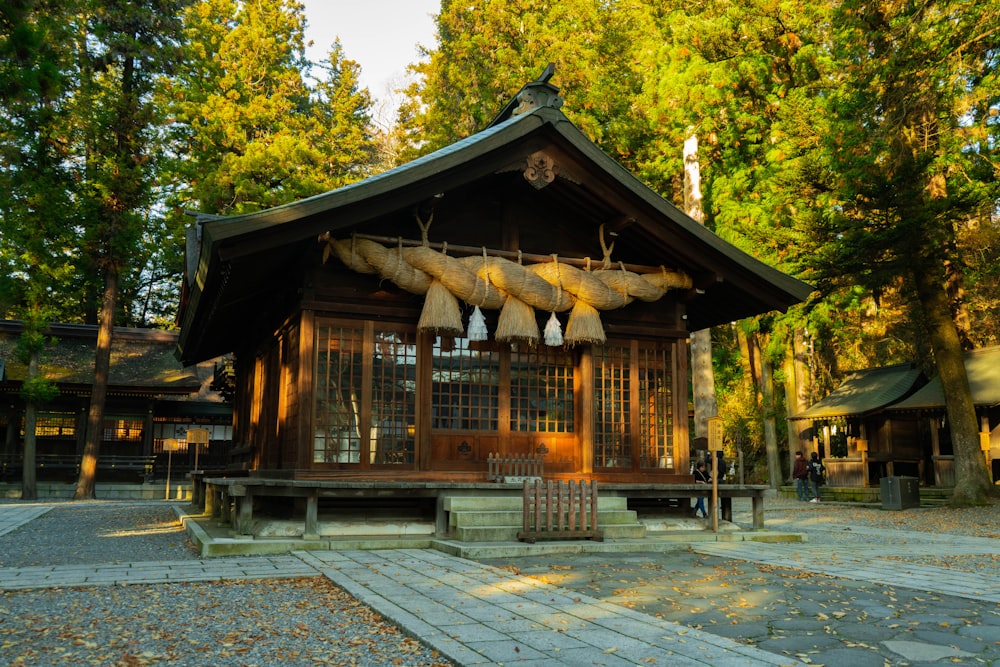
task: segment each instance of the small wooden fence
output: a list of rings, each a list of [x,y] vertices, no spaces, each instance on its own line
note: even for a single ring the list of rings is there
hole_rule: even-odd
[[[525,479],[523,483],[523,530],[518,533],[518,540],[533,543],[539,539],[589,539],[603,542],[603,532],[598,529],[598,497],[597,482],[552,481],[543,482],[537,479],[532,483]]]
[[[524,454],[503,455],[494,453],[490,453],[487,460],[488,468],[487,477],[489,481],[500,482],[508,482],[531,481],[539,479],[543,476],[544,466],[544,459],[540,457],[535,457]]]

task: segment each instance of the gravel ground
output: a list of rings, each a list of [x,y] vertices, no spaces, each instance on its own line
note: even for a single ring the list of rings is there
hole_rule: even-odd
[[[0,592],[0,665],[35,667],[171,665],[181,667],[312,667],[320,665],[392,665],[448,667],[451,663],[410,637],[322,577],[303,579],[214,583],[188,583]],[[199,559],[170,507],[160,503],[140,504],[98,500],[91,503],[65,503],[0,538],[0,568]]]
[[[0,567],[15,568],[39,566],[152,561],[198,560],[198,554],[170,506],[163,503],[131,503],[112,501],[59,503],[50,511],[0,538]]]

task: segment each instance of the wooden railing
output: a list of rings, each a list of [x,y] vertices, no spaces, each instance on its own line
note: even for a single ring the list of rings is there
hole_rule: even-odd
[[[149,482],[154,473],[155,455],[124,455],[108,454],[98,457],[97,464],[98,472],[134,473],[144,482]],[[35,458],[36,474],[46,477],[56,475],[68,480],[79,475],[82,456],[73,454],[38,454]],[[5,457],[0,464],[4,478],[20,479],[22,474],[23,457]]]
[[[487,462],[488,466],[487,480],[498,482],[515,482],[528,481],[533,481],[542,477],[544,470],[544,459],[540,457],[535,457],[525,454],[502,455],[490,452]]]
[[[603,532],[598,529],[598,497],[597,482],[553,481],[544,482],[537,480],[531,483],[525,479],[523,486],[523,529],[518,534],[518,540],[533,543],[538,539],[589,539],[603,542]]]

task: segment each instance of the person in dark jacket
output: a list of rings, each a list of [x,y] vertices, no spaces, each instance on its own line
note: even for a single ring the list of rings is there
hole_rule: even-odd
[[[795,455],[792,475],[796,488],[797,497],[799,501],[808,501],[810,498],[809,479],[809,465],[801,452],[796,452]]]
[[[823,480],[824,467],[816,452],[812,452],[809,464],[809,478],[813,491],[814,498],[809,502],[820,503],[820,493],[819,488]]]
[[[703,461],[699,461],[696,466],[694,473],[695,483],[700,484],[711,484],[711,479],[706,469],[706,465]],[[698,497],[695,508],[696,517],[701,516],[707,519],[707,512],[704,497]]]

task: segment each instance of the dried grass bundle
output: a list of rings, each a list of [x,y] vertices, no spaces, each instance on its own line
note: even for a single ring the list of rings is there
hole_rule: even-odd
[[[565,343],[571,346],[584,343],[598,344],[603,345],[606,341],[606,336],[600,318],[599,312],[592,306],[579,299],[570,314],[564,337]]]
[[[432,332],[442,336],[461,336],[464,330],[458,301],[440,281],[433,280],[426,293],[423,309],[417,326],[418,330]]]
[[[509,296],[501,310],[495,335],[496,340],[500,342],[524,342],[530,345],[536,345],[540,338],[540,334],[534,311],[530,306],[519,299]]]

